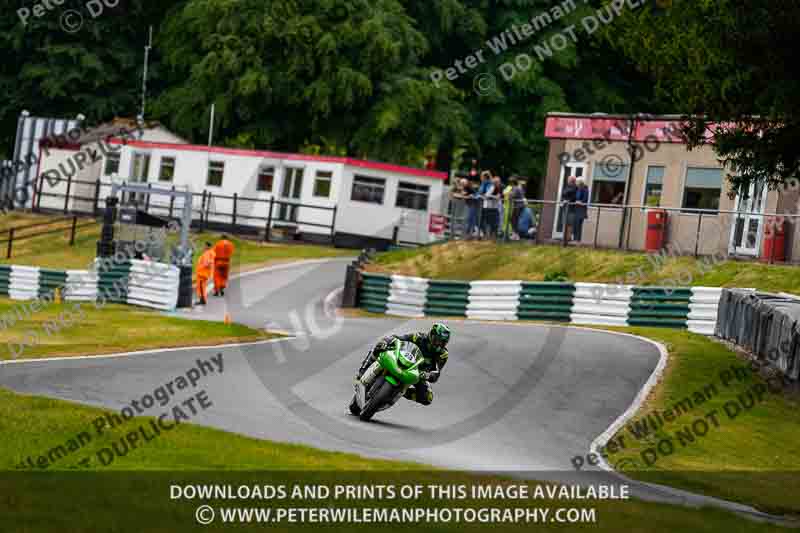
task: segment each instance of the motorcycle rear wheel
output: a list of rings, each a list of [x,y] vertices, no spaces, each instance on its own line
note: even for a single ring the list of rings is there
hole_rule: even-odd
[[[387,381],[384,381],[376,392],[372,396],[361,411],[358,417],[363,421],[369,421],[372,417],[381,407],[392,399],[395,393],[395,386]]]

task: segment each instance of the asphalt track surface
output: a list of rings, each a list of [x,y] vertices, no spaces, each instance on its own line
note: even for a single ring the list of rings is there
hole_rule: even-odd
[[[357,453],[369,457],[406,460],[461,470],[501,472],[527,478],[592,483],[620,483],[619,475],[594,468],[577,476],[571,464],[572,456],[588,454],[592,442],[628,410],[662,358],[657,346],[639,338],[570,327],[452,321],[451,357],[441,380],[434,385],[434,404],[426,407],[402,400],[389,411],[378,413],[372,423],[363,423],[347,413],[354,373],[371,345],[382,335],[426,329],[432,321],[400,318],[342,318],[331,311],[330,295],[342,285],[347,259],[294,263],[248,274],[231,281],[225,299],[213,298],[207,308],[179,314],[193,318],[221,320],[227,311],[234,321],[252,326],[286,330],[295,334],[293,339],[249,345],[142,352],[126,356],[26,362],[0,365],[0,386],[20,392],[51,397],[118,410],[191,368],[197,360],[223,353],[224,372],[204,377],[201,384],[214,406],[192,418],[192,422],[262,439],[305,444],[324,449]],[[759,516],[747,508],[671,489],[631,482],[631,493],[644,499],[693,505],[717,505]],[[146,414],[158,415],[165,409],[155,407]]]

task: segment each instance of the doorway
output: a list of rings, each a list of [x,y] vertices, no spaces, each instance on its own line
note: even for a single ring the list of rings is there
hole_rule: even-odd
[[[732,226],[729,252],[735,255],[758,256],[763,233],[764,219],[763,215],[766,205],[767,187],[763,184],[751,184],[746,197],[737,193],[735,209],[736,213]]]
[[[584,163],[564,163],[561,168],[560,179],[556,201],[560,202],[565,187],[569,178],[572,177],[586,179],[586,173],[587,165]],[[564,230],[564,213],[558,204],[555,209],[553,237],[557,239],[562,239]]]

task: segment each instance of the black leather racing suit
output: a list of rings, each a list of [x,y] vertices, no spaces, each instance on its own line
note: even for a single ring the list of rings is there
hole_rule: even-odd
[[[385,350],[395,339],[411,342],[418,346],[426,360],[420,365],[421,379],[415,386],[409,388],[404,396],[408,399],[424,405],[430,405],[433,400],[433,392],[430,384],[438,381],[440,374],[448,359],[448,352],[446,348],[438,348],[431,345],[428,332],[419,332],[402,335],[385,337],[376,344],[362,364],[357,377],[361,376],[377,358],[378,354]]]

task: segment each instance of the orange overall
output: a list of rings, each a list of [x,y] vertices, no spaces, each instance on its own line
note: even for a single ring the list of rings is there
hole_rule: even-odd
[[[214,270],[214,289],[216,293],[226,288],[230,270],[230,263],[234,250],[234,244],[225,239],[222,239],[216,243],[213,249],[215,253]]]
[[[201,302],[206,303],[206,284],[208,280],[212,275],[215,254],[213,249],[207,249],[200,257],[197,267],[197,292]]]

